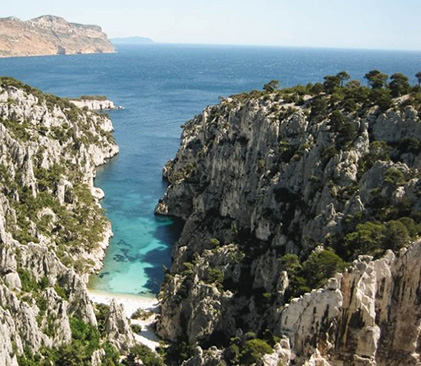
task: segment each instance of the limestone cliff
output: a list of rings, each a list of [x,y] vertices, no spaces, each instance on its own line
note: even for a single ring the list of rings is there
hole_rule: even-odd
[[[61,99],[39,91],[10,78],[0,78],[0,310],[2,321],[0,327],[0,365],[18,365],[18,359],[26,364],[64,364],[63,358],[86,364],[99,364],[112,346],[124,352],[133,342],[133,336],[128,326],[120,326],[126,321],[116,306],[104,310],[99,314],[89,299],[86,286],[88,275],[100,267],[111,232],[109,223],[103,215],[97,199],[102,196],[101,190],[93,187],[96,166],[104,164],[107,159],[118,153],[118,148],[113,139],[111,121],[104,115],[82,110]],[[105,327],[110,330],[109,336],[105,332]]]
[[[82,109],[85,108],[89,110],[99,111],[116,109],[114,102],[104,97],[98,98],[85,96],[77,99],[70,99],[69,102]],[[118,108],[121,109],[121,107]]]
[[[26,21],[22,21],[16,17],[0,18],[0,57],[31,56],[66,54],[109,53],[114,52],[114,47],[100,27],[95,25],[86,25],[68,22],[63,18],[49,15],[45,15],[37,18]]]
[[[186,221],[181,237],[173,251],[173,266],[167,274],[161,291],[162,309],[157,328],[160,335],[171,341],[185,340],[206,348],[214,344],[224,350],[224,356],[204,357],[200,348],[188,364],[210,364],[216,359],[233,364],[247,360],[247,332],[283,337],[261,361],[266,365],[420,365],[421,293],[419,226],[412,231],[419,221],[421,208],[419,170],[421,166],[420,106],[414,94],[390,100],[389,90],[369,90],[354,83],[342,88],[339,83],[335,94],[312,91],[311,86],[276,92],[254,92],[223,99],[218,106],[210,106],[184,125],[179,152],[164,168],[164,177],[171,183],[156,209],[156,213],[180,217]],[[337,269],[346,267],[341,259],[350,263],[342,274],[326,281]],[[326,286],[310,292],[311,287]],[[238,350],[243,347],[241,359]]]

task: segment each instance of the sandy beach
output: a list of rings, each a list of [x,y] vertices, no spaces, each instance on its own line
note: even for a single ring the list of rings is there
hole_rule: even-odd
[[[114,298],[115,300],[124,307],[125,313],[131,324],[136,324],[141,326],[142,330],[140,334],[135,334],[135,337],[138,342],[144,344],[154,350],[159,346],[159,339],[152,330],[152,326],[155,321],[155,314],[157,311],[159,303],[156,297],[124,294],[118,294],[112,293],[112,294],[105,292],[93,290],[88,291],[91,300],[96,303],[100,303],[109,305]],[[154,314],[145,320],[131,319],[132,314],[140,308],[146,310],[152,311]]]

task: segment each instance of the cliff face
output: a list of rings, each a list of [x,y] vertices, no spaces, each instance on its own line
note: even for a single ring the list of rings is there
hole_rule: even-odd
[[[69,355],[73,348],[83,362],[92,358],[92,364],[98,364],[103,356],[102,344],[98,343],[88,352],[75,346],[74,341],[87,342],[97,334],[97,325],[106,324],[107,329],[119,329],[110,333],[108,341],[123,352],[133,343],[133,336],[119,308],[115,303],[106,313],[99,316],[88,297],[86,284],[88,275],[100,267],[111,232],[110,224],[105,219],[97,201],[102,195],[102,190],[92,187],[96,167],[119,152],[111,134],[113,127],[108,117],[87,111],[83,111],[63,100],[40,92],[13,79],[1,78],[0,83],[0,309],[2,321],[0,325],[0,365],[18,365],[17,359],[27,359],[40,364],[43,359],[60,364],[60,357],[73,358]],[[62,351],[52,355],[47,352],[52,347]],[[91,334],[87,340],[80,335],[84,332]]]
[[[420,365],[420,330],[421,310],[420,305],[421,243],[418,242],[408,249],[404,249],[396,256],[390,251],[381,259],[373,261],[370,257],[358,260],[343,274],[331,279],[325,289],[315,290],[301,298],[295,299],[289,304],[279,310],[279,317],[276,321],[279,333],[288,336],[294,355],[295,362],[302,364],[310,357],[318,357],[327,361],[332,365]]]
[[[82,99],[73,100],[69,100],[69,102],[82,109],[86,107],[89,110],[99,111],[106,110],[111,110],[116,108],[116,107],[113,101],[106,99],[88,99],[80,98]]]
[[[421,317],[420,242],[415,242],[407,249],[398,243],[399,236],[385,235],[383,250],[390,249],[384,258],[376,260],[368,256],[355,260],[343,274],[329,280],[323,289],[315,290],[290,301],[296,278],[287,267],[285,254],[297,254],[303,260],[328,253],[322,249],[331,246],[350,263],[365,251],[361,223],[378,223],[381,232],[389,230],[403,215],[419,219],[420,203],[418,170],[421,163],[420,147],[409,148],[411,142],[418,144],[421,136],[419,112],[406,97],[394,100],[394,109],[381,108],[365,102],[350,111],[342,109],[338,100],[329,99],[321,104],[324,97],[303,94],[299,103],[291,102],[292,96],[287,93],[263,93],[256,95],[240,95],[225,99],[218,106],[210,106],[184,126],[180,148],[175,158],[166,165],[164,173],[170,184],[165,195],[156,208],[156,213],[177,216],[186,220],[183,232],[173,251],[173,265],[162,287],[162,310],[157,329],[161,336],[172,341],[187,339],[191,344],[228,346],[230,337],[242,337],[247,332],[264,333],[265,329],[283,338],[263,360],[265,365],[287,364],[332,365],[419,365]],[[190,362],[213,364],[200,355],[200,350]],[[378,256],[382,251],[377,247],[370,252]]]
[[[114,52],[114,47],[103,32],[99,26],[70,23],[64,19],[59,17],[47,15],[27,21],[22,21],[14,17],[4,18],[0,19],[0,57],[27,56],[66,54],[105,53],[110,53]]]

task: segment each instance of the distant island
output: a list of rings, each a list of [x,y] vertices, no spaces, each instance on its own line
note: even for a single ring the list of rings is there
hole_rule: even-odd
[[[0,18],[0,57],[32,56],[51,55],[102,53],[111,53],[115,52],[114,47],[100,27],[96,25],[86,25],[68,22],[63,18],[57,16],[47,15],[26,21],[23,21],[15,17]]]
[[[114,45],[125,44],[131,44],[135,45],[144,44],[153,44],[154,42],[153,40],[147,37],[144,37],[134,36],[132,37],[125,37],[115,38],[111,39],[111,41]]]

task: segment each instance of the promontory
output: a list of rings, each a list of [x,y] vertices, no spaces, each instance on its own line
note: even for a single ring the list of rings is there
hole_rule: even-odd
[[[23,21],[15,17],[0,18],[0,57],[35,56],[43,55],[105,53],[111,53],[115,52],[114,47],[100,27],[95,25],[86,25],[74,23],[70,23],[61,17],[49,15],[45,15],[27,21]]]

